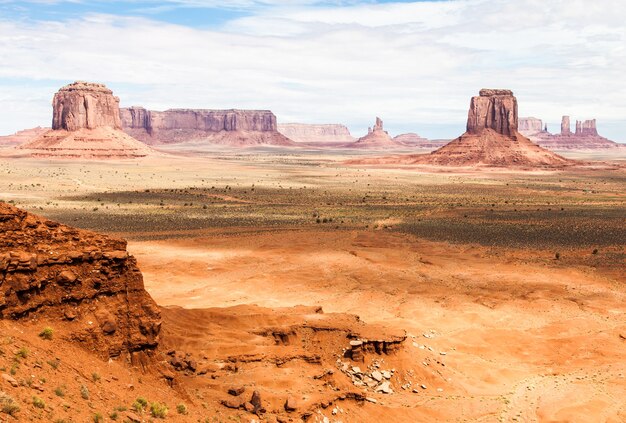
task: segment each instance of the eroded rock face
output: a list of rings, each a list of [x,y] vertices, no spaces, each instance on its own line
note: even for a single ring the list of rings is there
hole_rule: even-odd
[[[174,109],[161,112],[148,110],[142,107],[121,108],[121,120],[124,131],[136,138],[149,144],[170,143],[175,143],[193,140],[218,138],[215,134],[232,133],[244,134],[248,133],[257,134],[261,133],[260,137],[251,136],[250,139],[267,139],[268,143],[289,144],[290,140],[278,133],[276,117],[270,110],[234,110]],[[233,139],[236,144],[240,139]],[[275,135],[274,139],[267,136]]]
[[[152,351],[157,346],[161,324],[160,313],[155,303],[145,290],[141,273],[137,267],[136,260],[126,252],[126,242],[88,231],[75,229],[26,212],[4,203],[0,203],[0,319],[40,318],[52,322],[69,334],[69,338],[105,357],[115,357],[124,352],[136,353]]]
[[[53,99],[53,114],[52,129],[59,130],[75,131],[82,128],[93,129],[101,127],[110,127],[116,129],[121,129],[121,125],[119,109],[119,98],[114,96],[111,90],[102,84],[77,81],[62,88],[56,93]]]
[[[571,134],[570,117],[568,116],[564,116],[562,117],[561,126],[561,135],[569,135]]]
[[[479,95],[471,99],[470,107],[467,124],[467,133],[472,134],[479,134],[485,129],[493,129],[496,133],[508,136],[512,136],[518,131],[518,126],[517,101],[511,90],[491,89],[481,89]]]

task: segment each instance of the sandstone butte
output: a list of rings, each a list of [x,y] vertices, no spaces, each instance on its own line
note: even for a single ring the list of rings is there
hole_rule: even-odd
[[[466,129],[464,134],[442,147],[429,154],[411,155],[356,160],[347,162],[353,164],[419,164],[439,166],[473,167],[477,166],[533,168],[538,167],[552,168],[572,165],[574,162],[542,148],[532,142],[518,132],[518,103],[511,90],[481,89],[479,95],[471,99]]]
[[[599,135],[597,129],[596,119],[581,121],[576,121],[575,132],[571,131],[570,116],[562,116],[561,129],[559,134],[553,134],[548,131],[547,125],[544,126],[542,120],[535,118],[520,118],[520,133],[527,137],[542,147],[554,150],[592,150],[607,149],[626,148],[624,146]]]
[[[164,111],[153,111],[140,107],[121,108],[121,123],[124,131],[131,136],[151,145],[191,142],[237,146],[269,145],[290,146],[296,143],[278,132],[276,116],[270,110],[238,110],[172,109]]]
[[[98,159],[143,157],[155,153],[151,148],[124,133],[121,129],[121,124],[119,112],[119,98],[114,96],[111,90],[102,84],[78,81],[61,88],[53,97],[53,110],[52,129],[17,147],[32,157],[66,158],[94,158]]]
[[[278,131],[290,139],[296,142],[308,143],[323,142],[352,142],[356,140],[350,133],[349,129],[345,125],[339,124],[313,124],[291,123],[278,124]]]
[[[66,332],[68,338],[105,359],[129,354],[132,361],[144,362],[158,345],[161,322],[160,313],[156,304],[144,289],[142,274],[137,267],[135,258],[127,254],[125,241],[83,230],[75,229],[26,212],[5,203],[0,203],[0,305],[0,319],[20,320],[43,316],[46,320],[55,320],[55,327]]]
[[[400,141],[392,138],[384,129],[382,120],[378,117],[376,117],[375,125],[368,129],[368,134],[360,138],[349,146],[354,148],[377,149],[386,149],[407,147],[407,145]]]

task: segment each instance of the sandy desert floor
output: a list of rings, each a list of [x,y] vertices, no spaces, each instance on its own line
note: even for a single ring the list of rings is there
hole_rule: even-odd
[[[28,210],[74,226],[126,237],[144,275],[146,288],[164,310],[164,345],[197,353],[208,367],[237,353],[238,371],[219,371],[212,377],[185,377],[182,381],[211,414],[249,422],[249,414],[219,406],[225,385],[251,384],[264,391],[271,406],[280,408],[283,392],[289,392],[314,412],[311,421],[425,421],[626,422],[626,222],[626,172],[595,170],[520,173],[496,171],[423,173],[413,168],[362,168],[342,165],[345,157],[267,149],[244,153],[212,152],[198,158],[180,156],[113,163],[85,162],[50,162],[28,159],[0,161],[0,198]],[[367,392],[373,402],[345,402],[337,413],[318,405],[332,397],[328,387],[311,376],[320,370],[306,358],[309,330],[329,318],[338,332],[355,323],[344,314],[354,315],[383,332],[407,334],[399,349],[387,355],[368,354],[364,366],[381,359],[397,371],[393,394]],[[277,352],[250,335],[255,329],[289,325],[296,340],[279,345],[281,354],[296,354],[298,360],[281,365],[240,358],[260,353],[265,360]],[[322,357],[341,354],[341,342],[328,334]],[[335,368],[334,387],[354,390],[350,377]],[[335,362],[321,360],[324,369]]]

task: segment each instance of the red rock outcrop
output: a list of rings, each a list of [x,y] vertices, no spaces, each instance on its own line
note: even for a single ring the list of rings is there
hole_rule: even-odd
[[[607,139],[598,134],[596,124],[596,120],[576,121],[576,132],[572,133],[570,126],[570,116],[563,116],[561,124],[561,130],[560,134],[550,134],[545,127],[543,131],[519,131],[540,146],[552,150],[594,150],[624,148],[624,146]],[[521,123],[524,119],[530,118],[520,118]]]
[[[85,347],[105,357],[115,357],[125,352],[134,353],[150,352],[155,349],[158,343],[161,322],[159,309],[145,290],[141,273],[137,267],[135,258],[127,254],[125,241],[87,231],[75,229],[26,212],[4,203],[0,203],[0,319],[36,318],[47,321],[71,340],[78,341]]]
[[[538,167],[561,167],[573,164],[573,162],[538,146],[518,132],[517,101],[510,90],[496,90],[482,89],[479,95],[471,99],[466,133],[430,154],[399,156],[384,158],[354,160],[351,164],[419,164],[441,166],[473,167],[480,166],[533,168]]]
[[[479,134],[485,129],[493,129],[496,133],[508,136],[514,135],[518,129],[517,101],[511,90],[489,89],[482,89],[478,96],[472,97],[469,110],[467,124],[467,134]]]
[[[93,129],[106,126],[116,129],[121,129],[119,109],[119,98],[114,96],[111,90],[102,84],[77,81],[62,88],[56,93],[53,99],[53,113],[52,130],[76,131],[82,128]]]
[[[53,116],[52,129],[17,147],[32,157],[59,158],[84,158],[111,159],[144,157],[155,153],[152,149],[121,131],[121,124],[119,112],[119,99],[113,95],[111,91],[102,84],[82,82],[75,82],[60,89],[53,98]]]
[[[296,142],[310,143],[321,142],[352,142],[356,139],[350,133],[348,128],[344,125],[338,124],[310,124],[289,123],[285,124],[278,124],[278,131],[288,138]]]
[[[249,145],[263,144],[292,146],[294,142],[278,132],[276,117],[270,110],[234,110],[172,109],[161,112],[148,110],[141,107],[121,108],[121,120],[124,131],[128,134],[148,144],[165,144],[195,141],[201,141],[218,144]]]
[[[375,125],[368,129],[368,134],[360,138],[349,146],[355,148],[378,149],[406,148],[408,146],[398,140],[394,140],[384,129],[382,120],[378,117],[376,117]]]

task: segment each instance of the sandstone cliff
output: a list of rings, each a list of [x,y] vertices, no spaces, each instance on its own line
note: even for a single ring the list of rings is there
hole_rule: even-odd
[[[487,89],[482,89],[478,96],[472,97],[469,110],[467,124],[467,133],[472,134],[479,134],[485,129],[491,129],[500,134],[509,136],[515,134],[518,129],[517,101],[511,90]]]
[[[111,90],[102,84],[77,81],[62,88],[56,93],[53,99],[53,113],[52,130],[60,130],[75,131],[82,128],[93,129],[106,126],[116,129],[121,129],[119,110],[119,98],[114,96]]]
[[[409,147],[412,147],[420,149],[433,150],[441,147],[448,143],[451,140],[431,140],[424,138],[417,134],[413,133],[408,133],[404,134],[401,134],[393,138],[394,141],[401,143]]]
[[[62,88],[54,95],[53,104],[53,129],[45,132],[16,148],[33,157],[57,158],[106,159],[120,159],[144,157],[155,153],[152,149],[121,131],[121,125],[119,113],[119,99],[112,94],[111,90],[100,84],[81,82],[76,82]]]
[[[149,352],[157,346],[161,323],[159,309],[144,289],[142,276],[133,257],[128,254],[125,241],[111,238],[91,232],[72,228],[26,212],[4,203],[0,203],[0,319],[11,319],[38,318],[66,328],[69,339],[78,341],[85,347],[105,357],[114,357],[126,352]]]
[[[352,142],[356,139],[350,133],[348,128],[344,125],[338,124],[310,124],[288,123],[286,124],[278,124],[278,131],[285,136],[290,139],[297,142]]]
[[[204,141],[209,143],[243,145],[269,144],[278,145],[293,145],[292,141],[277,131],[276,116],[269,110],[234,110],[174,109],[163,111],[152,111],[141,107],[121,108],[121,121],[124,131],[130,135],[148,144],[161,144],[178,143],[192,141]]]
[[[531,134],[535,134],[543,132],[544,128],[542,120],[537,118],[531,117],[525,118],[519,118],[518,127],[519,132],[527,136]]]

